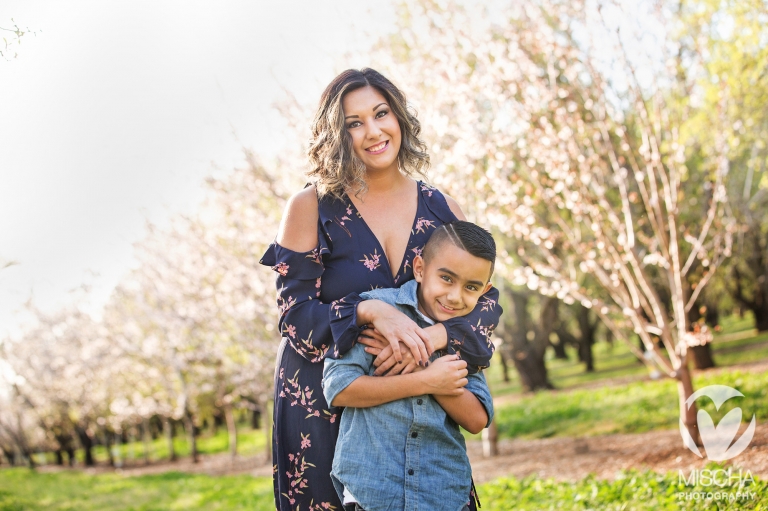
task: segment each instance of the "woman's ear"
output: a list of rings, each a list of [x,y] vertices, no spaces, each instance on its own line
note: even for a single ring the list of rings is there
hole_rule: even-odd
[[[414,277],[417,282],[421,283],[423,279],[424,267],[424,261],[421,255],[416,255],[413,260],[413,269]]]

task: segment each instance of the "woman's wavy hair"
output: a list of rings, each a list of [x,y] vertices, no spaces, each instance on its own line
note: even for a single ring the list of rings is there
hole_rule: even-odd
[[[383,95],[398,121],[401,132],[401,145],[398,156],[398,166],[407,176],[416,173],[425,176],[425,172],[429,165],[429,156],[426,150],[426,145],[419,137],[421,126],[414,112],[408,107],[405,95],[391,81],[375,70],[367,68],[361,70],[349,69],[340,74],[330,83],[322,94],[318,109],[312,125],[312,133],[308,153],[310,164],[309,177],[314,183],[320,196],[329,195],[340,198],[346,190],[354,190],[356,196],[367,192],[366,168],[362,161],[355,155],[352,145],[352,140],[346,128],[342,104],[343,99],[346,94],[362,87],[371,86]]]

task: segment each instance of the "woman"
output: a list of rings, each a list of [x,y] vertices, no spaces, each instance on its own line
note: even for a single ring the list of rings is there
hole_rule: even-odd
[[[352,346],[336,344],[329,324],[336,300],[358,301],[357,293],[379,287],[397,287],[413,278],[411,263],[437,225],[465,217],[454,200],[410,176],[427,168],[429,159],[419,135],[421,125],[407,107],[405,96],[387,79],[373,69],[347,70],[334,79],[323,93],[313,125],[309,152],[311,185],[289,199],[276,240],[260,260],[278,273],[277,281],[282,339],[275,376],[273,454],[276,507],[281,510],[343,509],[329,478],[341,409],[329,407],[323,397],[321,383],[324,357],[343,355]],[[498,293],[493,289],[485,295],[489,307],[423,330],[398,310],[377,300],[359,302],[374,323],[361,339],[378,358],[379,371],[393,376],[383,377],[380,391],[387,401],[409,396],[398,375],[425,364],[433,349],[447,348],[460,354],[471,370],[487,366],[493,350],[489,338],[501,311],[495,306]]]

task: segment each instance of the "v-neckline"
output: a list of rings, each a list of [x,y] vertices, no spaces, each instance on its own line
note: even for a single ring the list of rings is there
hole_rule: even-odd
[[[392,268],[388,256],[379,239],[367,223],[362,215],[354,203],[345,192],[346,199],[354,210],[357,217],[361,220],[362,224],[374,240],[379,249],[381,249],[382,257],[387,269],[387,274],[390,278],[394,287],[399,277],[408,255],[408,248],[410,247],[419,216],[419,211],[421,203],[420,181],[415,182],[417,193],[417,206],[412,223],[410,233],[400,262],[396,274],[392,275]]]

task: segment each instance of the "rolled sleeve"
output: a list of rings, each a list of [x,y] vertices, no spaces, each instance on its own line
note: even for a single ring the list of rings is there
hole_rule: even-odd
[[[467,376],[468,382],[465,389],[471,392],[481,403],[484,407],[488,416],[488,420],[485,427],[489,427],[493,419],[494,415],[493,401],[486,381],[483,372],[478,372]]]
[[[364,351],[364,345],[356,344],[341,358],[334,359],[330,358],[326,358],[324,362],[322,387],[323,385],[323,393],[328,403],[332,405],[334,398],[359,377],[368,374],[372,363],[373,357]]]

